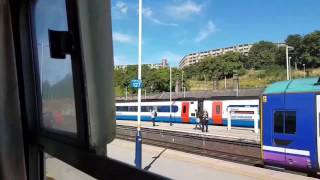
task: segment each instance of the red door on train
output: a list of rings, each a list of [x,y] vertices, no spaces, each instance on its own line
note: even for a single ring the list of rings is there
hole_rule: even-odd
[[[222,102],[213,102],[212,105],[212,114],[213,124],[217,125],[221,125],[223,124],[222,117]]]
[[[184,123],[189,123],[189,102],[182,102],[182,109],[181,114],[183,124]]]

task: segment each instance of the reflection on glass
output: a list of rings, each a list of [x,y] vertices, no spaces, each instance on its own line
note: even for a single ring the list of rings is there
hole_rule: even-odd
[[[48,154],[45,154],[45,161],[46,175],[46,179],[49,180],[94,180],[96,179],[90,176],[91,175],[86,174],[83,172],[55,158]]]
[[[50,53],[48,44],[48,29],[64,31],[68,31],[65,0],[57,0],[53,1],[49,0],[38,0],[36,4],[35,13],[36,37],[37,41],[39,65],[40,83],[42,98],[42,106],[43,120],[42,125],[47,128],[76,133],[76,120],[72,72],[71,63],[71,59],[69,55],[64,59],[56,59],[50,58]]]

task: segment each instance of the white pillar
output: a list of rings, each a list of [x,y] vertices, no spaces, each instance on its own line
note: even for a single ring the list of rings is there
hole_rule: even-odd
[[[254,132],[258,134],[259,129],[258,128],[258,121],[259,119],[258,110],[255,110],[254,113]]]
[[[142,54],[142,1],[139,1],[139,24],[138,41],[138,78],[141,82],[142,79],[141,74]],[[137,126],[137,130],[140,131],[141,121],[141,88],[138,88],[138,109]]]
[[[227,129],[230,130],[231,130],[231,109],[230,111],[228,107],[227,112],[227,116],[228,114],[227,119]]]
[[[169,69],[170,71],[170,86],[169,84],[170,92],[170,121],[172,116],[172,114],[171,116],[172,110],[172,72],[171,65]]]
[[[225,90],[227,85],[227,80],[225,75],[225,82],[224,80],[225,86]]]

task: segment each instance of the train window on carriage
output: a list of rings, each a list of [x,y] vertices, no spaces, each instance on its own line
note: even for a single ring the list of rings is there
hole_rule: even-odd
[[[288,134],[295,134],[296,132],[296,112],[294,111],[289,111],[285,112],[285,133]]]
[[[183,113],[186,113],[186,106],[183,106]]]
[[[128,106],[117,106],[116,109],[116,111],[120,111],[124,112],[128,111]]]
[[[219,106],[221,105],[217,105],[216,108],[216,114],[220,114],[221,107]]]
[[[284,129],[284,112],[280,111],[276,111],[274,114],[274,132],[277,133],[283,133]]]
[[[71,57],[68,55],[63,59],[55,59],[50,57],[48,34],[48,29],[60,31],[68,31],[68,26],[65,0],[57,0],[53,1],[43,0],[37,0],[35,6],[35,30],[38,61],[38,66],[40,78],[40,87],[42,107],[42,126],[46,128],[75,133],[77,132],[75,103],[74,90],[73,77],[71,61]]]
[[[129,106],[128,109],[129,112],[137,112],[138,110],[137,106]]]

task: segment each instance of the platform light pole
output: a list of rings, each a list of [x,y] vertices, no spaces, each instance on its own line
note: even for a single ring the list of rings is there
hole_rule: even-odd
[[[126,85],[125,92],[125,100],[127,100],[128,93],[128,89]]]
[[[184,71],[182,69],[182,80],[181,87],[183,91],[184,85]]]
[[[170,76],[170,86],[169,84],[170,88],[169,86],[170,90],[170,96],[169,94],[170,98],[170,126],[174,125],[172,123],[172,69],[170,65],[169,69],[170,73],[169,72]]]
[[[136,140],[135,163],[137,168],[141,169],[142,165],[142,138],[140,129],[141,123],[141,87],[139,87],[138,90],[138,108],[137,127]],[[139,0],[139,19],[138,46],[138,80],[141,82],[142,77],[141,77],[142,51],[142,0]]]
[[[286,64],[287,68],[286,66],[287,70],[287,80],[291,79],[290,78],[289,70],[290,66],[289,59],[289,50],[293,50],[293,47],[286,45]]]

